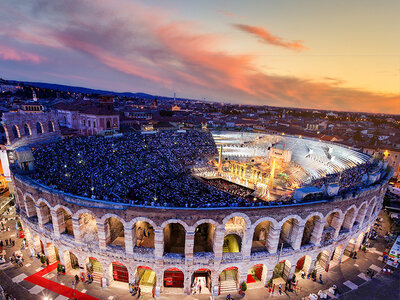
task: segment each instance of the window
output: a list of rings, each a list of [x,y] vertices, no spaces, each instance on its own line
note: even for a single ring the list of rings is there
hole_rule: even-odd
[[[106,128],[109,129],[111,129],[111,122],[108,120],[106,124]]]
[[[88,121],[88,127],[92,126],[91,125],[91,123],[89,119]]]
[[[28,136],[31,134],[30,131],[28,124],[25,124],[24,127],[25,135]]]
[[[54,132],[54,127],[52,122],[50,120],[48,123],[48,131],[50,132]]]
[[[96,123],[97,122],[93,121],[93,127],[96,128]]]
[[[83,122],[83,126],[86,126],[86,123],[84,119]]]
[[[42,134],[43,132],[42,126],[40,122],[37,122],[36,125],[37,134]]]

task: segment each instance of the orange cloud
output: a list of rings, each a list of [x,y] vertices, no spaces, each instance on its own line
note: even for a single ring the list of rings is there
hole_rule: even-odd
[[[39,63],[45,60],[44,58],[38,55],[27,52],[2,45],[0,45],[0,57],[2,60],[21,61],[25,61],[35,63]]]
[[[296,40],[294,41],[286,41],[282,38],[277,36],[272,35],[271,33],[262,27],[252,26],[244,24],[234,24],[234,27],[245,32],[249,33],[258,37],[260,42],[281,47],[288,49],[297,51],[308,50],[308,48],[303,45],[303,41]]]

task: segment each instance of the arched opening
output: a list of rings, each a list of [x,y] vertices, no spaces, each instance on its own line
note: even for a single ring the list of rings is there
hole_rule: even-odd
[[[197,270],[193,273],[191,283],[192,291],[196,293],[197,294],[210,294],[211,292],[211,285],[212,281],[211,276],[211,270],[202,268],[204,269],[199,269]]]
[[[48,121],[48,131],[50,132],[54,132],[54,125],[52,121]]]
[[[341,234],[343,232],[347,232],[351,231],[354,225],[355,212],[356,212],[354,208],[350,208],[346,213],[340,230]]]
[[[105,223],[106,243],[107,245],[123,249],[125,248],[124,227],[121,221],[118,219],[114,217],[109,217],[111,218],[106,219]]]
[[[39,210],[42,223],[48,230],[53,231],[53,226],[51,213],[50,209],[47,205],[46,203],[42,202],[39,205]]]
[[[334,238],[335,233],[338,228],[341,224],[340,223],[340,214],[337,212],[333,212],[327,217],[326,222],[324,226],[323,234],[321,239],[321,243],[327,242],[328,241]]]
[[[72,217],[65,209],[61,208],[59,208],[56,213],[57,213],[57,220],[60,234],[65,234],[69,236],[74,236],[72,221]]]
[[[84,213],[79,216],[79,226],[80,236],[81,242],[85,243],[85,244],[93,246],[97,246],[98,244],[98,235],[97,224],[96,220],[91,214],[87,213]]]
[[[329,252],[326,250],[324,250],[324,251],[318,254],[315,264],[315,269],[318,275],[324,272],[327,272],[329,267]]]
[[[276,265],[273,272],[273,282],[276,284],[287,283],[285,282],[289,279],[291,264],[288,260],[283,260]]]
[[[330,267],[333,267],[341,262],[342,255],[343,245],[340,245],[336,247],[332,255],[331,260]]]
[[[378,208],[378,204],[376,202],[375,205],[374,205],[372,210],[371,217],[374,217],[377,213]]]
[[[48,243],[46,247],[47,248],[47,252],[48,256],[47,257],[50,265],[60,260],[58,250],[52,243]]]
[[[41,123],[39,122],[36,123],[36,128],[37,134],[42,134],[43,132],[43,128]]]
[[[301,246],[312,244],[315,239],[316,241],[316,233],[315,228],[316,230],[316,224],[319,222],[321,222],[321,218],[318,216],[311,216],[307,221],[305,225],[302,239]]]
[[[184,254],[185,252],[185,239],[186,233],[185,229],[181,224],[177,223],[168,223],[164,228],[164,254],[169,253]]]
[[[360,226],[363,224],[365,217],[367,209],[367,205],[368,204],[364,203],[363,204],[360,208],[357,214],[356,219],[356,223],[360,224]]]
[[[120,282],[129,283],[129,273],[127,267],[123,264],[119,262],[112,262],[112,279],[115,281]]]
[[[272,223],[269,221],[263,221],[257,225],[254,231],[253,237],[252,244],[251,252],[258,252],[267,251],[268,249],[269,242],[270,236],[270,232],[272,229]]]
[[[144,221],[137,221],[134,226],[133,233],[133,237],[134,247],[154,248],[154,236],[155,238],[154,230],[153,226],[149,223]]]
[[[136,282],[138,283],[142,293],[153,293],[153,290],[156,283],[156,273],[150,268],[146,266],[140,266],[136,268],[135,281]]]
[[[249,269],[246,281],[246,282],[251,285],[248,287],[264,286],[265,281],[267,272],[267,267],[262,264],[258,264],[253,266],[253,267]]]
[[[198,225],[195,230],[194,245],[194,253],[207,252],[213,252],[213,244],[215,232],[215,227],[213,224],[209,223],[203,223],[199,225]]]
[[[241,236],[243,235],[246,229],[246,222],[244,218],[236,216],[231,218],[225,223],[225,232],[228,233],[235,233]]]
[[[226,294],[234,292],[234,293],[237,292],[239,285],[240,276],[239,275],[238,268],[236,267],[230,267],[222,271],[219,277],[220,289],[220,294]]]
[[[15,138],[16,140],[16,138],[20,138],[20,135],[19,130],[17,125],[13,125],[12,130],[14,139]]]
[[[28,195],[26,195],[25,200],[25,209],[26,213],[29,218],[32,218],[31,221],[37,222],[37,213],[35,205],[33,199]]]
[[[307,255],[302,257],[297,261],[296,265],[296,269],[295,272],[305,271],[303,272],[307,275],[311,267],[312,260],[311,256]]]
[[[78,258],[72,252],[68,251],[64,251],[63,256],[64,260],[64,264],[65,270],[73,275],[78,274],[76,275],[80,276],[80,270]]]
[[[169,288],[169,287],[176,288],[183,288],[184,286],[184,275],[182,271],[176,268],[170,268],[164,271],[164,287]]]
[[[93,277],[93,281],[99,282],[100,284],[102,277],[103,279],[103,269],[101,264],[96,258],[90,257],[87,259],[86,260],[86,267],[87,273],[92,275]]]
[[[26,209],[24,204],[24,200],[22,192],[19,189],[17,192],[17,198],[16,196],[17,204],[19,209],[26,213]]]
[[[293,218],[288,220],[283,224],[281,229],[279,243],[283,244],[283,248],[293,248],[293,250],[295,246],[295,242],[298,234],[302,234],[295,230],[298,228],[299,224],[298,220],[297,220]]]
[[[24,131],[26,136],[30,136],[31,135],[31,131],[29,125],[28,124],[24,124]]]
[[[108,120],[107,119],[106,125],[106,129],[111,129],[111,122]]]
[[[241,246],[242,242],[240,236],[239,236],[236,234],[229,234],[224,237],[223,249],[223,253],[236,253],[241,252]]]

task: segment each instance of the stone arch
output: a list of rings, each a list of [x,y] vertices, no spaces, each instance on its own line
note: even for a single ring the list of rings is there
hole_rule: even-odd
[[[55,245],[51,243],[47,243],[46,247],[47,253],[47,257],[50,265],[58,261],[60,261],[59,253],[58,250],[55,246]]]
[[[103,269],[104,262],[102,262],[98,259],[90,256],[91,257],[87,257],[83,260],[85,264],[85,267],[87,274],[91,274],[93,276],[93,280],[100,283],[103,277],[104,273],[104,267]]]
[[[26,213],[29,218],[32,217],[37,217],[37,214],[35,205],[35,201],[32,195],[28,193],[27,192],[24,196],[24,201],[25,209]]]
[[[36,122],[35,127],[36,125],[36,131],[37,135],[45,133],[44,132],[43,126],[41,122]]]
[[[99,239],[98,234],[97,221],[90,211],[89,211],[85,209],[79,211],[74,215],[78,215],[79,229],[80,237],[80,241],[85,244],[89,245],[94,246],[98,245]]]
[[[306,255],[302,257],[297,261],[296,266],[295,272],[304,271],[307,275],[310,270],[312,266],[312,258],[310,255]]]
[[[361,226],[363,223],[366,215],[367,209],[367,202],[363,202],[359,208],[357,212],[356,221]]]
[[[161,228],[165,228],[165,226],[166,226],[170,223],[178,223],[184,227],[185,231],[190,231],[190,229],[188,225],[183,221],[179,219],[170,219],[165,221],[161,224]]]
[[[282,260],[276,265],[275,266],[273,272],[273,279],[283,278],[285,281],[289,278],[290,274],[291,265],[292,265],[290,261],[288,260]]]
[[[193,271],[191,278],[191,285],[195,290],[197,295],[198,294],[210,294],[212,291],[212,278],[211,274],[212,274],[211,270],[207,268],[201,268]],[[201,286],[201,292],[199,287],[199,286]]]
[[[24,132],[25,136],[29,136],[32,135],[32,132],[29,124],[27,123],[25,123],[24,126]]]
[[[90,210],[85,208],[82,208],[75,212],[72,216],[74,219],[79,219],[80,215],[84,213],[87,213],[92,215],[95,219],[97,223],[101,223],[100,222],[96,214]]]
[[[4,145],[8,143],[7,140],[7,139],[9,135],[6,127],[2,124],[0,124],[0,144],[3,144]]]
[[[225,236],[232,233],[232,234],[236,234],[242,238],[244,238],[248,228],[250,228],[250,220],[245,220],[249,218],[244,214],[240,213],[236,214],[230,214],[231,218],[228,219],[224,218],[224,222]],[[243,215],[247,217],[245,218],[243,216]]]
[[[333,248],[331,259],[331,262],[333,266],[340,263],[342,258],[343,251],[344,249],[343,244],[341,244]]]
[[[154,222],[151,219],[143,217],[137,217],[127,224],[127,228],[132,229],[132,232],[127,231],[126,235],[127,234],[132,234],[133,247],[155,248],[155,235],[160,233],[156,233],[156,228],[158,228]]]
[[[49,134],[50,132],[54,132],[55,130],[55,129],[53,121],[49,120],[48,123],[48,130]]]
[[[21,189],[19,188],[17,188],[16,199],[19,209],[25,211],[26,214],[26,212],[24,199],[24,195]]]
[[[301,237],[303,231],[300,226],[300,224],[301,218],[297,216],[288,216],[281,221],[280,224],[282,224],[279,239],[279,244],[283,244],[283,248],[292,248],[296,250],[300,247],[300,244],[302,236]]]
[[[51,231],[53,231],[53,223],[51,211],[51,207],[46,199],[42,198],[39,198],[37,202],[37,207],[39,222],[43,225],[50,226]]]
[[[221,293],[228,294],[226,293],[237,292],[239,285],[240,276],[239,269],[236,265],[228,266],[224,265],[223,270],[219,272],[219,286]]]
[[[69,272],[73,270],[79,274],[78,276],[80,276],[79,267],[79,261],[78,256],[71,251],[70,250],[66,250],[63,252],[64,266],[66,271]]]
[[[113,214],[107,214],[101,218],[101,223],[104,227],[105,237],[106,246],[107,245],[124,249],[125,247],[125,234],[124,225],[126,225],[126,222],[117,215]]]
[[[302,237],[301,246],[310,245],[308,244],[313,244],[315,245],[318,241],[318,236],[320,227],[322,227],[322,219],[321,214],[311,214],[313,215],[309,216],[304,226],[303,236]]]
[[[120,282],[129,283],[129,273],[130,273],[128,268],[126,264],[120,261],[114,261],[110,263],[108,268],[110,283],[116,281]]]
[[[317,273],[322,273],[328,271],[330,259],[330,254],[328,250],[324,250],[318,254],[315,263],[315,269]]]
[[[355,205],[353,205],[347,209],[344,215],[344,217],[343,222],[341,227],[341,231],[345,232],[350,231],[353,229],[354,224],[357,210]]]
[[[193,251],[194,253],[205,252],[213,252],[214,246],[214,242],[216,234],[215,235],[216,229],[216,222],[210,223],[205,220],[203,221],[205,222],[196,222],[195,232],[194,239],[194,246]]]
[[[152,293],[153,289],[153,287],[156,283],[158,279],[159,280],[162,278],[157,278],[156,272],[152,268],[145,265],[140,265],[136,267],[135,275],[135,282],[137,282],[143,293]]]
[[[185,249],[186,235],[188,226],[182,221],[173,219],[175,220],[169,220],[163,223],[164,245],[164,253],[170,253],[183,254],[185,253]],[[183,224],[185,224],[186,228],[185,227]]]
[[[16,139],[21,137],[20,131],[18,125],[13,125],[12,127],[13,139]]]
[[[325,219],[325,223],[323,233],[321,240],[321,243],[324,243],[335,238],[336,238],[342,224],[342,212],[337,209],[332,210],[334,211],[329,212]]]
[[[72,220],[72,213],[70,209],[66,207],[59,204],[53,208],[53,210],[57,218],[56,220],[59,234],[66,234],[66,235],[74,237],[73,225]]]
[[[246,283],[251,285],[249,286],[250,288],[252,283],[263,282],[265,285],[268,270],[266,265],[261,263],[255,265],[249,269],[246,280]]]
[[[244,219],[245,221],[245,227],[249,227],[251,226],[251,222],[249,217],[244,213],[236,212],[230,214],[223,219],[222,223],[225,226],[228,221],[234,217],[240,217]]]
[[[277,237],[275,237],[275,231],[279,229],[278,223],[275,219],[268,217],[264,217],[257,220],[252,226],[252,243],[251,252],[258,252],[267,251],[271,253],[275,251],[275,246]]]

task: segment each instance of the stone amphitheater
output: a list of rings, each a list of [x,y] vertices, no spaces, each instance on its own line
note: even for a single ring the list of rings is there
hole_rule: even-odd
[[[143,292],[158,295],[172,291],[176,293],[190,293],[195,283],[203,285],[201,293],[216,295],[236,291],[242,282],[247,282],[249,289],[265,285],[270,279],[285,280],[301,270],[322,272],[348,258],[354,250],[358,249],[382,207],[383,199],[391,173],[382,167],[379,179],[350,192],[313,201],[277,204],[268,206],[191,208],[155,206],[95,199],[73,195],[38,182],[17,168],[13,169],[12,175],[15,188],[16,201],[28,243],[36,252],[45,254],[51,263],[57,260],[70,272],[85,276],[90,272],[96,281],[111,285],[130,282],[139,284]]]

